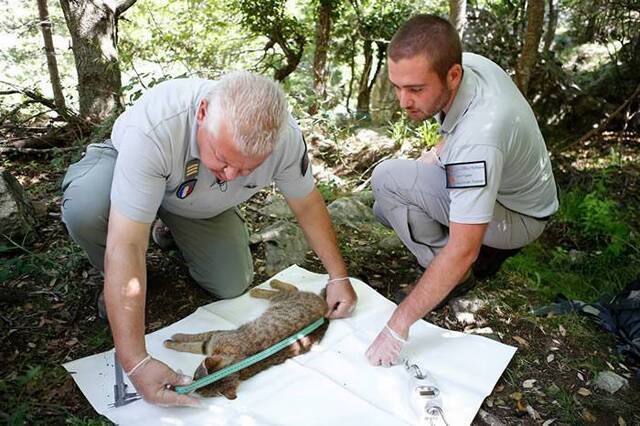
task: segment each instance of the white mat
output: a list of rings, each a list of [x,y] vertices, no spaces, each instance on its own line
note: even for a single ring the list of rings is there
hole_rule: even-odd
[[[70,362],[64,365],[96,411],[118,424],[159,425],[380,425],[388,426],[416,424],[415,415],[409,403],[410,382],[403,366],[387,368],[369,366],[364,353],[396,306],[362,281],[351,279],[360,300],[352,318],[332,321],[324,338],[315,350],[268,369],[240,384],[237,400],[229,401],[222,397],[208,398],[204,408],[160,408],[140,400],[118,408],[113,407],[113,387],[114,383],[113,350]],[[411,360],[433,375],[441,391],[446,419],[452,425],[470,424],[484,399],[491,391],[517,349],[486,338],[442,329],[424,321],[420,321],[411,327],[410,340],[405,352]],[[204,356],[178,352],[164,348],[162,342],[173,334],[180,332],[194,333],[216,329],[234,328],[260,315],[268,305],[268,301],[253,299],[246,294],[235,299],[216,302],[197,309],[195,313],[167,327],[145,336],[148,353],[190,376]],[[274,277],[294,284],[301,289],[319,292],[326,282],[328,276],[313,273],[297,266],[291,266]],[[130,383],[127,390],[134,391]]]

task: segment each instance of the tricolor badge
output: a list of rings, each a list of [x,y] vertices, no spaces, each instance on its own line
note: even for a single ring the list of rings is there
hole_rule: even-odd
[[[192,193],[194,189],[197,182],[197,179],[192,179],[180,184],[180,185],[177,190],[176,195],[179,199],[183,199],[185,198]]]
[[[199,159],[192,159],[187,162],[185,168],[185,182],[181,183],[176,192],[176,196],[180,199],[183,199],[190,195],[193,191],[197,182],[196,178],[199,172]]]

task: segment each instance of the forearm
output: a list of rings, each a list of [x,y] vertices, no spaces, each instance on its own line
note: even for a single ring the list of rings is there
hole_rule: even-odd
[[[411,325],[422,318],[443,300],[449,293],[465,276],[477,256],[476,252],[460,252],[446,246],[433,260],[412,291],[395,310],[388,323],[391,328],[402,336],[407,337]]]
[[[114,247],[108,247],[105,256],[105,300],[107,308],[109,321],[118,358],[122,364],[125,371],[129,370],[146,356],[146,350],[144,336],[146,288],[146,247],[141,247],[134,244],[121,244]]]
[[[304,208],[297,207],[293,209],[299,223],[305,235],[307,242],[322,262],[327,271],[332,278],[341,277],[345,277],[348,275],[346,266],[338,247],[336,234],[332,225],[331,220],[321,195],[317,189],[314,189]]]

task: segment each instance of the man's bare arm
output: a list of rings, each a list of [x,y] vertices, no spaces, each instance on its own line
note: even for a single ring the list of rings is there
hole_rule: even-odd
[[[137,390],[146,401],[160,405],[182,405],[199,406],[198,400],[192,397],[175,393],[169,387],[188,383],[191,379],[177,374],[163,363],[148,356],[144,338],[145,332],[146,272],[146,254],[150,225],[133,221],[118,213],[115,209],[111,209],[105,257],[105,300],[111,329],[118,358]]]
[[[300,198],[288,198],[287,202],[298,221],[310,246],[320,259],[331,278],[340,278],[348,276],[346,265],[338,248],[336,235],[323,199],[319,191],[315,187],[308,196]],[[333,318],[343,317],[349,315],[355,305],[357,297],[349,281],[345,280],[330,284],[327,289],[327,301],[330,311],[328,315]]]
[[[395,310],[388,323],[391,328],[402,336],[407,337],[410,326],[416,321],[422,318],[443,300],[450,292],[465,276],[477,257],[487,228],[487,224],[462,224],[451,222],[450,229],[449,241],[433,260],[419,280],[415,288]]]

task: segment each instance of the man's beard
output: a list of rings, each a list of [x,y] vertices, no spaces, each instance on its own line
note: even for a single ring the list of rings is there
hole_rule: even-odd
[[[443,92],[434,103],[435,106],[427,111],[413,110],[420,113],[420,117],[415,118],[411,115],[411,111],[407,110],[410,116],[410,118],[416,121],[423,121],[432,118],[437,114],[441,112],[449,102],[451,97],[452,91],[446,88]]]

